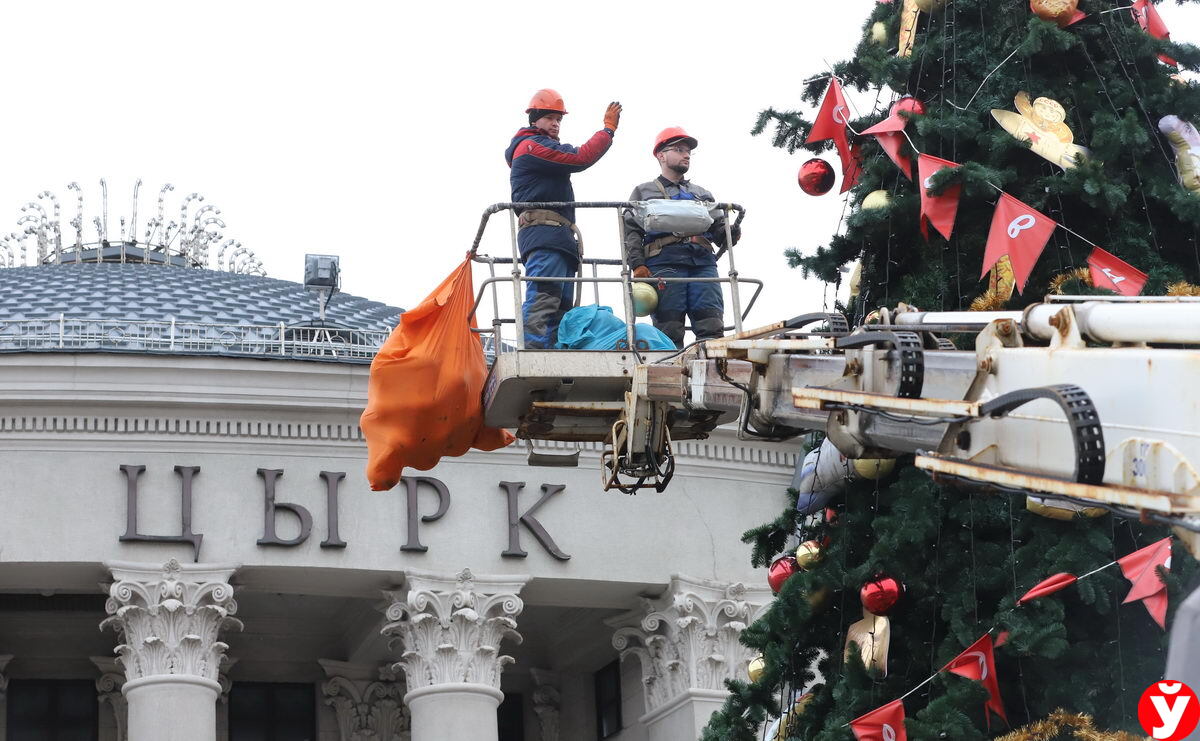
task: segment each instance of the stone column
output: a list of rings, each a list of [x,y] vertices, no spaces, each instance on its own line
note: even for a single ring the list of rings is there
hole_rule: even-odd
[[[540,733],[539,737],[541,741],[559,741],[560,725],[561,699],[559,688],[560,677],[557,673],[544,669],[532,668],[531,673],[535,686],[532,698],[533,709],[539,721]]]
[[[513,658],[500,655],[500,644],[506,636],[520,641],[515,619],[522,611],[523,603],[517,594],[530,577],[498,577],[474,576],[468,569],[453,577],[406,571],[406,591],[385,592],[392,601],[382,633],[399,637],[403,645],[402,660],[395,665],[405,672],[408,690],[404,700],[412,715],[412,741],[444,741],[448,739],[498,741],[497,708],[504,696],[499,688],[502,669]]]
[[[220,665],[228,646],[219,640],[222,629],[242,626],[232,615],[237,611],[232,587],[228,582],[237,565],[183,564],[173,559],[161,566],[125,562],[106,564],[113,576],[106,605],[107,618],[100,627],[114,627],[122,643],[115,648],[127,679],[122,689],[127,703],[129,741],[214,741],[216,737],[216,700],[222,689],[218,681]]]
[[[8,683],[8,676],[6,672],[6,668],[8,664],[12,659],[14,655],[0,655],[0,719],[5,719],[7,710],[6,701],[6,694]],[[5,741],[7,736],[6,731],[7,723],[0,723],[0,741]]]
[[[748,589],[741,584],[727,585],[675,575],[664,595],[654,600],[643,600],[643,607],[608,622],[617,629],[612,642],[623,660],[634,655],[640,660],[647,713],[639,720],[648,727],[649,741],[675,741],[698,738],[712,713],[719,709],[729,693],[724,687],[725,679],[745,679],[747,666],[754,653],[739,642],[740,633],[756,619],[772,597],[768,589]]]
[[[325,703],[334,709],[338,726],[338,741],[410,741],[410,716],[402,701],[407,689],[392,666],[370,666],[320,659],[320,663],[329,679],[321,687]]]

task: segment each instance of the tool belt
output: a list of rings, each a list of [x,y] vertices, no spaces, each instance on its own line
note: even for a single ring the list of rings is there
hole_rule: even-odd
[[[675,244],[694,244],[701,245],[707,248],[710,252],[715,251],[712,242],[707,238],[700,235],[688,237],[680,237],[673,235],[666,235],[644,244],[645,254],[647,258],[659,255],[664,247]]]
[[[549,209],[529,209],[522,212],[518,217],[518,229],[523,229],[532,226],[563,226],[569,228],[575,237],[581,259],[583,254],[583,240],[582,235],[577,226],[571,221],[557,212]]]

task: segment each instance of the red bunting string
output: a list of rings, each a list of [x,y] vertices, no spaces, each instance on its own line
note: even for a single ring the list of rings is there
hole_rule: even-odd
[[[899,698],[848,723],[858,741],[902,740],[906,738],[903,725],[904,715],[903,701],[944,671],[982,683],[989,695],[984,712],[989,726],[992,713],[1008,723],[1000,693],[993,650],[1007,642],[1008,631],[1001,632],[993,641],[993,627],[936,673],[928,677]],[[1018,599],[1016,605],[1021,606],[1031,601],[1057,592],[1114,565],[1119,565],[1132,587],[1123,603],[1141,601],[1158,624],[1165,629],[1167,602],[1166,586],[1158,572],[1159,567],[1169,571],[1171,563],[1171,540],[1169,536],[1078,577],[1068,573],[1059,573],[1040,582]]]
[[[1171,561],[1170,536],[1079,577],[1066,573],[1057,574],[1040,582],[1018,599],[1016,605],[1020,606],[1039,598],[1059,591],[1079,581],[1114,565],[1120,565],[1124,576],[1131,582],[1132,587],[1123,604],[1141,601],[1154,620],[1165,630],[1165,615],[1167,607],[1167,597],[1166,586],[1159,577],[1158,568],[1169,571]]]
[[[928,194],[928,178],[941,168],[961,165],[922,153],[904,130],[908,119],[894,113],[880,123],[861,132],[855,131],[849,124],[849,108],[838,77],[830,74],[830,84],[805,144],[833,139],[842,165],[843,179],[841,194],[849,191],[858,181],[862,173],[861,144],[849,142],[847,131],[863,136],[874,136],[882,148],[907,177],[911,178],[911,160],[901,152],[903,135],[918,156],[918,179],[921,197],[920,224],[922,233],[928,240],[928,227],[931,223],[948,241],[952,232],[961,191],[961,184],[950,185],[939,197]],[[1002,255],[1008,255],[1013,264],[1017,290],[1022,293],[1035,264],[1054,229],[1060,227],[1094,248],[1088,259],[1093,284],[1127,296],[1138,295],[1145,283],[1146,274],[1100,248],[1096,243],[1017,200],[994,184],[989,183],[1001,194],[993,220],[981,274],[981,279]],[[1132,11],[1146,30],[1158,38],[1170,37],[1152,5],[1146,5],[1146,0],[1137,0]]]

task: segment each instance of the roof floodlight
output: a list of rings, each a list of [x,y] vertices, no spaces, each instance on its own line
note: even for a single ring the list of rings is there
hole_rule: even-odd
[[[306,289],[318,292],[319,317],[321,322],[325,322],[325,311],[334,294],[340,289],[340,271],[339,267],[340,257],[333,255],[305,254],[305,270],[304,285]]]

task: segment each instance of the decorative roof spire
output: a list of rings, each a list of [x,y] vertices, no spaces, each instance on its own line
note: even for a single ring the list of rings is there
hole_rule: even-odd
[[[204,268],[242,274],[266,276],[262,264],[252,251],[222,233],[226,226],[221,217],[221,210],[212,204],[200,205],[206,199],[195,191],[183,198],[179,208],[179,221],[166,221],[167,194],[175,189],[171,183],[164,184],[159,190],[156,216],[147,221],[143,238],[138,239],[138,206],[141,181],[139,177],[133,186],[129,220],[123,215],[119,216],[120,231],[118,239],[110,239],[107,181],[100,178],[101,211],[90,219],[96,231],[95,241],[84,240],[84,192],[76,181],[66,185],[67,189],[76,193],[76,216],[69,222],[75,232],[74,245],[63,248],[60,200],[49,190],[40,192],[37,198],[50,204],[50,211],[40,202],[30,202],[22,206],[17,225],[20,231],[0,236],[0,267],[20,267],[32,264],[71,264],[85,262],[152,263],[181,267]],[[210,261],[211,246],[220,244],[215,260]],[[36,245],[35,257],[30,261],[30,244]]]

